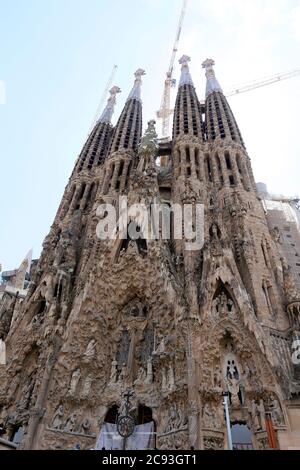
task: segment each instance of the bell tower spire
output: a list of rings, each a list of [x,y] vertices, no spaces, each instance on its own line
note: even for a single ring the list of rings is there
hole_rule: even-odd
[[[179,61],[181,68],[181,76],[176,101],[174,113],[173,134],[173,138],[177,138],[181,135],[187,135],[195,136],[202,140],[204,139],[204,128],[202,120],[201,108],[192,79],[189,69],[190,56],[183,55]]]
[[[206,59],[201,66],[206,70],[206,76],[207,80],[206,87],[206,132],[208,141],[213,141],[217,139],[226,139],[228,142],[233,141],[238,143],[245,148],[244,142],[236,121],[228,102],[216,77],[213,67],[215,63],[213,59]]]
[[[203,62],[202,66],[206,71],[207,84],[206,85],[206,99],[211,93],[216,92],[224,93],[217,79],[216,78],[215,73],[213,67],[215,65],[215,61],[211,59],[207,59]]]
[[[98,123],[111,123],[111,121],[114,111],[116,103],[116,95],[121,92],[120,88],[116,86],[113,86],[109,92],[110,94],[107,104],[102,114],[99,119]]]
[[[188,64],[190,61],[191,60],[189,56],[185,55],[183,55],[179,61],[179,63],[182,67],[181,68],[181,79],[180,77],[179,87],[180,87],[184,85],[190,85],[194,86],[190,73]]]
[[[127,101],[134,99],[141,101],[141,94],[142,76],[144,76],[146,74],[144,70],[140,68],[135,72],[135,78],[134,85],[128,97]]]
[[[137,151],[142,133],[142,108],[141,91],[142,77],[146,72],[140,68],[135,73],[135,79],[133,87],[130,92],[116,126],[114,130],[108,155],[105,164],[103,181],[101,183],[101,193],[106,194],[109,192],[115,194],[119,192],[123,192],[127,188],[127,184],[130,173],[137,155]]]

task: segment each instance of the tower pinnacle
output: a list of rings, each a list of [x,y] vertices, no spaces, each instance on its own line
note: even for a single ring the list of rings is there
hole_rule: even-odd
[[[140,68],[135,72],[135,80],[134,85],[128,97],[127,101],[133,99],[135,99],[141,101],[141,87],[142,81],[141,77],[146,74],[144,70]]]
[[[185,85],[192,85],[193,87],[193,83],[189,70],[188,62],[190,62],[191,58],[188,56],[187,55],[183,55],[179,61],[179,65],[180,63],[182,65],[181,72],[181,76],[179,84],[179,87]]]
[[[217,79],[216,78],[215,73],[213,67],[215,64],[214,60],[210,59],[207,59],[203,62],[202,67],[207,70],[206,71],[207,84],[206,85],[206,99],[211,93],[216,92],[218,92],[223,93],[222,89]]]
[[[111,121],[112,115],[113,115],[116,102],[116,95],[121,92],[120,88],[116,86],[113,86],[109,92],[110,94],[107,104],[98,122],[103,123],[110,123]]]

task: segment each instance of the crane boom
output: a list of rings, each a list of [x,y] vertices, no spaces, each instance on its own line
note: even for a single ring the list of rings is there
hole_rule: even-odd
[[[163,95],[160,108],[157,114],[158,118],[162,119],[162,137],[164,138],[169,137],[170,117],[173,111],[170,108],[170,95],[171,87],[174,86],[173,73],[174,65],[179,43],[180,38],[188,0],[184,0],[183,5],[181,12],[177,30],[174,44],[171,57],[169,68],[167,72],[164,87]]]
[[[177,30],[173,49],[169,67],[168,72],[168,76],[169,74],[172,78],[175,60],[178,49],[179,42],[181,34],[182,28],[183,23],[186,12],[187,4],[187,0],[184,0],[184,1],[179,21]]]
[[[95,125],[99,118],[104,106],[105,101],[110,89],[114,79],[118,66],[116,65],[114,65],[108,81],[105,89],[102,95],[102,97],[97,109],[93,122],[90,129],[90,133],[92,131]]]
[[[235,95],[246,92],[265,86],[294,77],[300,75],[300,69],[296,69],[296,70],[284,73],[280,73],[270,77],[264,80],[259,81],[255,81],[251,83],[236,89],[234,89],[226,93],[225,92],[226,97],[234,96]]]

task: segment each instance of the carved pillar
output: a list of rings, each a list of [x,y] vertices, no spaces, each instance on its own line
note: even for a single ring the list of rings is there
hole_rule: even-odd
[[[62,339],[56,336],[53,342],[52,349],[47,359],[42,380],[35,405],[35,406],[31,412],[27,430],[27,434],[26,438],[22,447],[27,450],[34,450],[36,446],[39,435],[39,427],[41,423],[41,419],[43,416],[48,393],[50,388],[50,384],[52,376],[53,368],[56,362],[62,343]]]
[[[177,148],[174,152],[174,174],[175,178],[178,178],[180,175],[180,154],[178,149]]]
[[[121,192],[125,189],[126,185],[126,183],[128,175],[128,171],[130,163],[130,161],[126,161],[124,165],[123,172],[121,177],[120,186],[120,190]]]
[[[121,163],[119,160],[115,165],[113,174],[111,182],[111,189],[114,190],[116,189],[116,184],[118,177]]]
[[[195,159],[195,149],[194,147],[190,147],[190,151],[191,169],[191,175],[195,178],[197,178],[196,168]]]
[[[84,210],[87,200],[88,197],[90,192],[91,184],[87,184],[85,188],[85,190],[83,196],[81,200],[80,207],[81,210]]]
[[[219,155],[220,161],[222,173],[224,181],[224,186],[228,187],[229,185],[229,181],[227,169],[225,161],[225,157],[223,153],[222,153],[220,154]]]
[[[187,177],[186,176],[186,153],[185,146],[181,146],[180,148],[181,160],[181,176]]]
[[[232,152],[229,152],[229,155],[232,169],[232,173],[234,177],[235,183],[236,185],[240,185],[241,183],[240,175],[238,169],[236,160]]]

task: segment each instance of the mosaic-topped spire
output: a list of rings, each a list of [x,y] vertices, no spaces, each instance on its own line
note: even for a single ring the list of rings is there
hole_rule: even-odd
[[[189,56],[185,55],[183,55],[179,61],[179,64],[181,64],[181,76],[179,84],[179,87],[185,85],[190,85],[194,86],[190,73],[188,64],[190,61],[191,60]]]
[[[215,64],[214,60],[210,59],[206,59],[203,63],[202,66],[206,71],[207,84],[206,85],[206,99],[211,93],[216,92],[218,92],[223,93],[222,89],[217,79],[216,78],[215,73],[213,67]]]
[[[134,85],[128,97],[127,101],[133,99],[135,99],[141,101],[141,87],[142,81],[141,77],[146,74],[144,70],[140,68],[135,72],[135,80]]]
[[[116,103],[116,95],[121,92],[120,88],[116,86],[114,86],[110,91],[110,96],[108,100],[107,104],[98,122],[103,123],[110,123],[114,112],[114,110]]]

